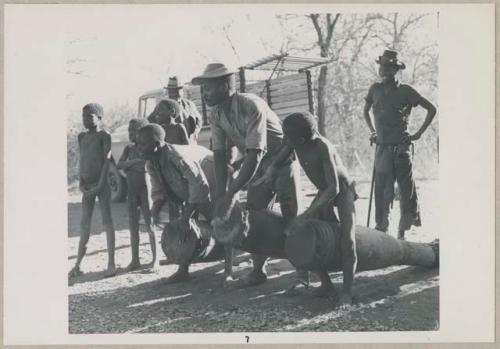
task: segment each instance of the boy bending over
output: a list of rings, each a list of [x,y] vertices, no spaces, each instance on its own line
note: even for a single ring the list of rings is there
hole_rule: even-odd
[[[83,124],[87,131],[83,132],[78,135],[78,142],[80,150],[80,189],[83,193],[82,204],[81,232],[76,263],[74,267],[69,273],[69,277],[73,277],[82,274],[80,267],[81,262],[86,252],[86,246],[89,240],[91,225],[91,221],[96,199],[98,197],[103,221],[106,232],[108,256],[108,266],[105,275],[107,277],[115,275],[116,271],[114,258],[115,246],[115,234],[111,214],[111,192],[106,178],[108,172],[111,153],[111,136],[105,131],[100,129],[100,123],[103,116],[103,108],[99,104],[91,103],[84,106],[82,112],[82,118]]]
[[[146,171],[145,167],[146,161],[141,158],[137,143],[137,134],[139,129],[149,123],[146,119],[132,119],[129,123],[129,139],[132,143],[126,146],[119,160],[117,167],[125,171],[127,176],[128,197],[127,195],[129,226],[131,237],[132,260],[127,268],[128,272],[137,269],[141,266],[139,258],[139,208],[141,209],[147,229],[152,253],[152,262],[148,265],[152,268],[155,264],[156,258],[156,244],[154,232],[152,228],[150,211],[148,197],[148,190],[146,182]]]
[[[352,284],[357,262],[355,239],[355,207],[354,202],[357,197],[354,187],[354,183],[341,162],[332,145],[329,141],[317,133],[317,124],[314,116],[309,113],[292,113],[283,121],[283,129],[286,143],[271,165],[262,179],[265,182],[275,170],[275,166],[290,155],[290,152],[294,150],[303,169],[308,177],[318,190],[317,194],[310,207],[299,217],[320,219],[339,222],[341,227],[341,246],[343,277],[343,286],[340,298],[340,308],[346,308],[352,304]],[[324,295],[335,291],[327,270],[318,272],[321,282],[321,287],[314,292],[318,295]],[[338,211],[338,220],[334,210],[335,205]]]

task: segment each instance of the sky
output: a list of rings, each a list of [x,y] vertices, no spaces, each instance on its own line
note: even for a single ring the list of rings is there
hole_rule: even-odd
[[[82,105],[92,101],[103,104],[105,108],[126,104],[135,108],[139,96],[148,91],[160,88],[165,85],[170,75],[178,75],[182,81],[189,82],[192,77],[200,73],[207,63],[220,61],[234,68],[278,52],[287,37],[299,42],[306,42],[305,47],[315,40],[316,33],[308,21],[302,27],[295,22],[290,28],[281,26],[275,15],[293,12],[290,8],[272,11],[259,8],[246,9],[196,5],[173,6],[168,5],[72,5],[58,6],[64,47],[66,92],[66,110],[70,116],[79,115]],[[225,28],[236,50],[235,54],[223,29]]]
[[[80,109],[82,105],[91,100],[99,102],[105,105],[128,104],[135,105],[139,96],[147,91],[156,89],[165,85],[170,75],[178,75],[182,81],[187,82],[195,75],[201,72],[208,62],[221,61],[232,67],[243,65],[272,53],[274,46],[278,51],[282,36],[274,14],[258,14],[258,20],[246,14],[231,16],[211,11],[188,11],[157,5],[148,9],[149,6],[122,8],[118,11],[111,6],[99,6],[99,12],[95,6],[83,7],[81,11],[71,11],[66,18],[64,50],[66,59],[67,109],[71,113]],[[236,56],[222,29],[222,25],[226,25],[231,38],[238,41],[233,44],[239,48]],[[261,44],[264,36],[267,45]]]

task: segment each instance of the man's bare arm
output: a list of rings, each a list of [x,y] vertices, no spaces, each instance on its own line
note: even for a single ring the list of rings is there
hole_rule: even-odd
[[[435,116],[437,111],[434,105],[429,101],[425,98],[422,97],[419,103],[420,106],[427,110],[427,114],[423,124],[422,125],[419,129],[414,135],[410,136],[410,140],[416,140],[420,138],[421,136],[426,130],[433,120]]]
[[[215,170],[216,188],[216,192],[217,198],[215,199],[221,198],[225,195],[227,183],[227,177],[228,173],[227,166],[227,156],[225,150],[214,150],[214,166]]]
[[[365,101],[364,110],[363,108],[364,118],[366,123],[369,128],[371,133],[375,133],[376,131],[373,125],[372,120],[370,115],[370,111],[372,107],[372,103]]]
[[[242,187],[246,185],[252,178],[256,172],[262,158],[262,151],[259,149],[249,149],[246,155],[241,168],[237,177],[231,184],[228,191],[232,196],[239,191],[240,191]]]

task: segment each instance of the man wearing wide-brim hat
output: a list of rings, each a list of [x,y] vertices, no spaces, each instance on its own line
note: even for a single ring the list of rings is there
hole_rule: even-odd
[[[234,197],[244,186],[248,184],[247,201],[247,208],[254,210],[266,209],[271,207],[275,198],[279,201],[282,214],[286,218],[291,218],[297,215],[299,178],[296,163],[292,158],[288,158],[280,167],[272,181],[261,185],[252,185],[255,179],[261,176],[265,168],[270,164],[272,157],[278,153],[282,146],[283,140],[283,134],[280,120],[263,99],[253,94],[235,92],[235,77],[232,70],[221,63],[207,64],[204,73],[192,79],[193,84],[202,85],[203,97],[205,102],[212,109],[209,118],[211,126],[215,166],[217,199],[216,208],[216,216],[225,217]],[[266,281],[267,277],[263,269],[267,257],[253,254],[253,271],[240,280],[239,286],[244,287],[259,284]],[[227,152],[231,146],[236,146],[244,156],[243,163],[236,178],[226,188],[227,168]],[[306,277],[301,273],[302,278]]]
[[[183,123],[190,139],[194,143],[196,142],[203,123],[202,117],[193,101],[188,99],[183,96],[183,85],[177,75],[169,78],[166,88],[169,98],[178,102],[180,106],[180,115],[177,121]]]
[[[421,226],[421,221],[417,195],[412,166],[412,142],[419,139],[431,123],[436,113],[436,109],[433,104],[423,97],[412,86],[398,82],[395,77],[398,71],[405,69],[405,64],[398,59],[398,52],[386,49],[376,61],[379,65],[379,74],[381,81],[375,83],[371,86],[365,99],[364,116],[371,133],[370,141],[376,143],[375,166],[375,211],[376,229],[387,232],[389,225],[389,219],[390,207],[394,197],[394,182],[397,181],[400,193],[400,218],[398,230],[398,238],[404,239],[405,231],[414,226]],[[420,106],[427,110],[427,115],[421,127],[411,135],[408,128],[412,107]],[[373,126],[370,114],[372,108],[375,126]]]

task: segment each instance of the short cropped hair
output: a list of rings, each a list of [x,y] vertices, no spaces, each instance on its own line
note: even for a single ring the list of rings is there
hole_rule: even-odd
[[[139,135],[147,135],[145,136],[150,137],[155,141],[160,141],[158,142],[164,141],[165,137],[165,133],[164,129],[160,125],[152,123],[150,123],[140,128],[138,132]]]
[[[305,138],[306,140],[310,140],[314,135],[317,131],[317,122],[315,117],[311,113],[307,112],[297,112],[291,114],[284,119],[283,124],[283,128],[285,133],[286,133]]]
[[[133,125],[137,127],[138,129],[143,127],[145,126],[149,123],[147,119],[145,118],[134,118],[129,121],[129,125]]]
[[[174,115],[174,118],[177,118],[180,114],[180,106],[178,102],[172,99],[163,99],[158,103],[157,108],[158,108],[162,107],[169,111],[169,113]],[[159,109],[154,108],[157,110]]]
[[[103,108],[100,104],[96,103],[88,103],[81,109],[85,112],[96,115],[97,117],[102,118],[104,113],[103,112]]]

